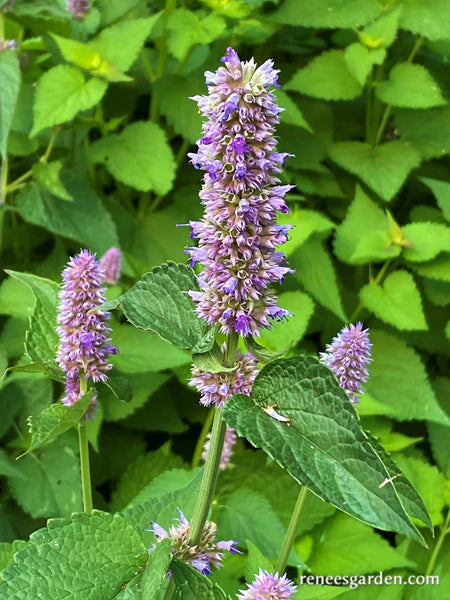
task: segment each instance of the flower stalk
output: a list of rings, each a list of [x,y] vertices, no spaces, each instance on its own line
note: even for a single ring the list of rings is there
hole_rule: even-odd
[[[78,425],[78,427],[80,462],[82,489],[84,512],[91,514],[93,507],[90,469],[89,452],[89,445],[87,435],[87,422],[84,416]],[[87,391],[87,381],[84,376],[80,376],[80,392],[81,396],[85,395]]]
[[[294,544],[301,516],[304,506],[308,491],[307,486],[302,486],[298,495],[295,507],[294,507],[280,554],[280,555],[276,564],[276,572],[283,573],[286,567],[289,555]]]

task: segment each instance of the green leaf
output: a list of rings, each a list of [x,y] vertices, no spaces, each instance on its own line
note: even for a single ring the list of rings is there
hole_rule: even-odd
[[[277,223],[282,224],[292,225],[293,229],[290,232],[288,241],[283,246],[283,251],[288,257],[315,233],[325,236],[329,234],[334,229],[335,225],[329,218],[318,212],[306,209],[295,208],[287,215],[281,215]]]
[[[30,416],[28,420],[29,428],[31,439],[30,445],[23,456],[41,447],[49,444],[59,436],[78,424],[88,408],[92,399],[93,389],[92,389],[80,399],[80,400],[70,407],[58,402],[45,409],[36,417]]]
[[[26,548],[17,554],[15,564],[2,572],[4,583],[0,584],[0,599],[21,600],[25,598],[58,598],[69,597],[87,600],[111,600],[148,560],[148,553],[131,525],[119,515],[113,515],[95,510],[92,515],[76,514],[69,519],[50,520],[46,528],[38,530],[30,536],[31,542]]]
[[[401,7],[398,6],[386,14],[384,14],[378,19],[369,25],[365,27],[363,31],[358,33],[361,42],[369,48],[375,49],[380,47],[387,48],[393,43],[397,36],[398,23],[401,12]]]
[[[34,305],[34,297],[28,286],[24,286],[19,280],[10,277],[3,280],[0,286],[0,314],[21,318],[27,318],[32,314]]]
[[[412,145],[423,158],[428,159],[434,157],[440,157],[450,153],[450,106],[423,110],[409,110],[405,109],[396,111],[394,118],[395,125],[401,133],[402,137]]]
[[[63,56],[67,61],[87,70],[92,74],[111,82],[128,81],[131,79],[125,75],[113,64],[103,58],[100,53],[91,48],[89,45],[69,39],[53,35],[53,37],[57,44]]]
[[[112,496],[111,502],[111,506],[114,511],[119,511],[131,503],[134,499],[151,481],[164,472],[173,469],[182,467],[184,463],[180,457],[171,453],[169,444],[165,444],[157,450],[138,456],[133,462],[129,464],[118,485]]]
[[[415,270],[418,273],[422,276],[443,281],[450,281],[450,253],[442,254],[433,260],[425,263],[411,265]]]
[[[364,142],[347,141],[334,144],[330,151],[330,158],[340,166],[357,176],[387,202],[393,198],[402,186],[409,172],[420,164],[420,157],[417,151],[405,141],[395,140],[387,143],[374,147]]]
[[[276,559],[285,536],[285,529],[268,500],[259,493],[244,487],[237,490],[221,503],[215,518],[222,536],[226,539],[241,540],[248,539],[256,545],[268,557]],[[292,551],[289,558],[289,564],[295,566],[303,566],[302,560]],[[260,527],[263,522],[265,527]]]
[[[35,275],[13,271],[6,271],[10,276],[24,283],[31,289],[35,299],[35,305],[33,313],[30,319],[30,325],[26,335],[25,348],[27,354],[31,361],[42,363],[50,368],[55,374],[59,370],[56,364],[56,351],[59,340],[56,330],[56,311],[58,300],[58,285],[53,281],[39,277]]]
[[[418,458],[411,456],[407,457],[398,453],[395,457],[396,462],[408,478],[414,485],[421,495],[429,513],[434,526],[441,525],[443,521],[442,511],[446,505],[446,498],[447,488],[446,479],[436,466],[430,464],[424,459]]]
[[[288,317],[288,322],[281,322],[273,324],[270,331],[264,330],[261,333],[261,340],[263,345],[274,351],[280,351],[290,345],[294,345],[300,341],[305,333],[309,321],[314,311],[314,304],[307,294],[297,291],[292,291],[284,292],[279,295],[279,305],[292,313],[292,317]]]
[[[427,69],[421,65],[408,63],[398,63],[391,70],[389,76],[389,80],[380,82],[375,88],[377,96],[385,103],[400,107],[411,108],[429,108],[446,104],[444,99],[438,86]]]
[[[73,512],[81,510],[82,500],[80,485],[80,472],[77,437],[74,432],[66,432],[51,444],[23,457],[17,464],[18,475],[10,476],[9,485],[13,496],[20,506],[34,518],[68,516]]]
[[[299,3],[298,0],[285,0],[280,9],[273,17],[277,23],[307,27],[328,28],[352,28],[362,26],[376,18],[380,14],[381,10],[379,6],[369,0],[316,0],[310,3]]]
[[[189,353],[178,348],[150,333],[133,327],[128,325],[113,323],[113,341],[116,346],[120,348],[120,353],[112,358],[112,362],[123,374],[147,373],[150,368],[156,372],[187,364],[191,362],[191,358]]]
[[[354,408],[330,371],[313,357],[293,357],[272,362],[261,371],[253,386],[251,398],[243,395],[234,395],[224,408],[224,415],[228,425],[235,428],[239,436],[245,437],[253,446],[260,447],[303,485],[307,485],[313,492],[345,512],[380,529],[396,531],[421,542],[421,536],[412,525],[404,508],[395,484],[380,486],[390,476],[389,471],[372,447],[367,437],[359,426]],[[291,427],[267,415],[263,409],[272,404],[277,404],[277,411],[291,420]]]
[[[430,260],[436,257],[440,252],[450,252],[450,228],[443,224],[427,222],[418,222],[409,224],[402,228],[405,241],[405,246],[403,250],[403,255],[405,259],[415,262],[421,262]]]
[[[212,338],[203,343],[207,330],[205,323],[196,316],[194,304],[187,292],[191,290],[199,290],[194,271],[185,265],[168,262],[146,274],[129,290],[119,298],[120,307],[128,320],[136,327],[152,332],[182,349],[194,349],[198,352],[209,350],[213,344]]]
[[[89,43],[89,47],[100,54],[99,55],[123,71],[128,71],[136,59],[146,40],[161,15],[157,13],[147,18],[136,18],[119,22],[107,28],[102,30],[100,34]]]
[[[403,567],[412,567],[416,565],[403,556],[392,547],[387,540],[383,538],[368,526],[339,512],[326,522],[318,536],[326,539],[326,543],[321,543],[318,538],[313,548],[312,554],[308,560],[308,565],[316,575],[359,575]]]
[[[158,597],[158,593],[162,586],[166,578],[167,572],[173,556],[171,549],[172,547],[172,540],[166,539],[157,544],[154,550],[151,552],[147,567],[142,576],[141,584],[144,600],[156,600]]]
[[[26,477],[22,475],[21,471],[17,469],[15,465],[6,454],[4,450],[0,448],[0,474],[8,477],[15,476],[19,478],[22,477],[26,480]]]
[[[155,541],[155,536],[149,529],[150,522],[154,521],[167,530],[173,523],[174,518],[178,516],[178,509],[182,510],[188,520],[191,518],[195,505],[202,475],[202,470],[196,470],[191,472],[191,477],[189,481],[182,481],[182,484],[178,488],[172,489],[166,493],[162,493],[155,497],[148,499],[142,503],[129,505],[122,513],[124,517],[134,525],[137,530],[142,536],[144,543],[147,547],[151,546]]]
[[[445,425],[440,425],[436,423],[428,423],[428,427],[429,437],[434,457],[439,467],[446,477],[450,478],[450,446],[448,443],[449,427]],[[438,377],[433,382],[433,386],[435,393],[443,408],[450,414],[450,379],[443,377]]]
[[[419,180],[431,189],[444,216],[446,220],[450,222],[450,182],[442,181],[438,179],[434,179],[426,177],[420,177]]]
[[[293,90],[313,97],[331,100],[349,100],[355,98],[361,94],[361,87],[358,81],[351,73],[347,65],[345,58],[345,54],[343,50],[329,50],[312,59],[310,63],[302,69],[298,70],[290,81],[286,84],[285,89]]]
[[[201,134],[202,120],[191,99],[204,84],[204,80],[197,76],[191,74],[188,79],[177,75],[166,75],[155,83],[155,92],[158,98],[161,112],[166,117],[169,124],[173,127],[175,132],[178,133],[191,143],[195,143]]]
[[[103,163],[113,176],[119,181],[140,191],[148,191],[153,190],[159,195],[165,195],[172,187],[175,171],[175,163],[172,151],[166,139],[165,133],[159,126],[152,122],[137,121],[129,125],[119,134],[112,134],[104,137],[91,145],[89,152],[89,156],[94,163]]]
[[[168,38],[168,46],[171,53],[179,60],[183,60],[186,54],[191,47],[197,44],[208,44],[216,39],[220,38],[225,32],[226,28],[226,23],[223,18],[217,14],[211,13],[205,17],[200,17],[199,14],[184,8],[179,8],[170,13],[168,20],[167,27],[169,33]]]
[[[40,226],[53,233],[78,242],[101,254],[113,246],[120,246],[115,226],[111,216],[94,190],[86,182],[72,175],[63,178],[63,183],[70,195],[74,198],[74,202],[63,202],[58,198],[49,194],[35,183],[27,184],[19,193],[17,199],[18,210],[25,221]],[[97,225],[101,223],[101,228]]]
[[[277,100],[277,104],[284,109],[281,117],[282,123],[301,127],[312,133],[311,127],[305,118],[302,112],[293,99],[286,93],[280,89],[277,89],[275,93]]]
[[[316,301],[336,315],[340,320],[346,321],[345,313],[342,304],[340,289],[337,282],[335,268],[332,260],[328,251],[318,239],[313,238],[309,240],[290,257],[290,264],[295,270],[295,276],[302,286],[314,297]]]
[[[364,286],[360,291],[360,297],[363,305],[384,321],[401,330],[424,330],[428,329],[422,305],[421,295],[411,274],[404,270],[396,270],[389,274],[382,285],[372,282]]]
[[[446,40],[450,39],[450,16],[448,10],[448,4],[446,0],[406,0],[402,5],[402,11],[400,19],[400,27],[419,35],[421,35],[431,40]]]
[[[378,410],[375,414],[389,414],[397,420],[424,420],[450,425],[450,419],[443,411],[437,401],[430,384],[422,362],[415,350],[407,345],[401,339],[382,331],[371,330],[370,337],[373,344],[372,353],[373,360],[370,366],[370,376],[365,387],[367,392],[379,403]],[[365,399],[363,395],[360,406],[360,413],[364,411]]]
[[[175,600],[228,600],[229,598],[219,586],[193,568],[182,562],[174,559],[171,565],[171,570],[176,587],[175,596]]]
[[[32,166],[33,175],[38,183],[49,192],[62,199],[68,201],[73,201],[72,197],[68,192],[61,180],[60,176],[63,165],[63,161],[55,161],[48,163],[37,162]]]
[[[98,104],[106,92],[107,82],[97,78],[86,79],[83,73],[78,68],[66,65],[58,65],[45,73],[41,78],[37,86],[34,108],[34,125],[30,135],[34,136],[43,129],[72,120],[80,112],[88,109]]]
[[[11,50],[4,50],[0,55],[0,148],[0,152],[3,158],[6,157],[8,137],[12,123],[20,86],[20,71],[19,62],[16,53]]]
[[[247,583],[253,582],[255,575],[259,570],[260,568],[269,572],[273,572],[274,565],[272,561],[267,558],[259,549],[258,547],[249,540],[246,540],[246,545],[248,549],[248,560],[247,558],[245,577]]]
[[[345,50],[345,59],[348,67],[351,73],[358,81],[362,86],[365,84],[367,77],[372,70],[373,64],[381,65],[384,61],[387,54],[385,48],[380,48],[370,49],[357,42],[349,45]]]

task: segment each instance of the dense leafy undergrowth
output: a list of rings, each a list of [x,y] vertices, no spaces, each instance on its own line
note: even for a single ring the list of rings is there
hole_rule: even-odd
[[[96,0],[85,18],[74,19],[62,0],[0,0],[0,38],[1,266],[0,303],[0,372],[7,372],[0,384],[0,568],[4,568],[0,599],[87,597],[93,600],[157,598],[172,556],[169,543],[158,544],[150,559],[147,551],[155,542],[150,520],[168,528],[180,507],[191,518],[201,480],[199,436],[211,418],[188,383],[193,356],[200,369],[213,340],[211,331],[193,315],[192,301],[180,292],[196,285],[183,252],[190,243],[187,223],[200,217],[200,177],[186,159],[200,135],[202,121],[190,96],[206,93],[203,71],[214,71],[226,47],[233,44],[243,59],[273,60],[281,71],[277,102],[285,108],[277,131],[280,152],[293,153],[280,178],[297,187],[286,197],[291,209],[278,222],[294,225],[284,249],[294,273],[287,276],[278,299],[294,316],[263,333],[257,342],[273,353],[287,349],[285,362],[269,364],[256,382],[253,397],[234,396],[225,417],[240,435],[230,463],[220,475],[211,513],[221,539],[238,539],[242,553],[231,556],[207,579],[178,561],[169,565],[179,598],[220,599],[233,595],[262,567],[271,570],[279,554],[301,482],[309,487],[289,564],[288,574],[298,583],[297,575],[438,574],[441,586],[382,586],[320,589],[300,586],[297,598],[439,599],[450,597],[449,477],[450,473],[450,383],[448,378],[450,277],[449,80],[450,14],[447,0],[178,0]],[[106,290],[112,312],[112,341],[119,349],[108,386],[98,386],[98,411],[87,424],[95,511],[90,517],[83,513],[78,444],[74,428],[89,404],[89,394],[69,411],[58,402],[62,395],[61,373],[55,361],[57,293],[64,265],[82,246],[101,256],[112,246],[120,248],[123,260],[121,279]],[[331,376],[310,357],[298,365],[296,355],[316,356],[344,324],[361,320],[370,330],[373,358],[365,391],[356,409],[365,438],[351,406]],[[335,412],[311,447],[303,434],[314,429],[316,414],[329,410],[301,387],[310,377],[332,391]],[[296,411],[292,428],[268,418],[261,409],[273,398],[283,407]],[[355,484],[354,503],[341,500],[338,482],[345,476]],[[351,448],[352,468],[339,473],[340,445]],[[303,404],[280,391],[279,381],[299,388]],[[385,465],[398,484],[381,487]],[[385,510],[371,503],[374,494],[384,498]],[[381,479],[371,481],[371,464]],[[314,443],[327,449],[319,458]]]

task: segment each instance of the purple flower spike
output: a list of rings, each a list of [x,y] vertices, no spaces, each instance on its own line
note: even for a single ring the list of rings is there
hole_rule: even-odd
[[[233,428],[227,427],[226,431],[224,444],[221,457],[220,464],[219,466],[220,470],[225,470],[229,462],[233,453],[233,447],[237,439],[236,431]],[[206,461],[209,453],[210,445],[211,433],[209,433],[206,440],[201,457],[203,461],[207,462]]]
[[[178,526],[173,526],[167,531],[156,523],[152,523],[152,530],[158,542],[163,540],[169,538],[173,541],[172,552],[176,558],[192,566],[205,575],[209,575],[212,567],[220,568],[224,557],[222,550],[225,550],[233,554],[237,553],[237,542],[233,541],[216,541],[216,524],[212,522],[206,522],[203,529],[199,543],[193,546],[189,543],[190,533],[190,525],[183,513],[179,509]]]
[[[107,380],[107,372],[113,367],[108,361],[109,355],[117,353],[118,349],[110,344],[110,329],[108,325],[109,313],[101,310],[93,310],[97,306],[105,302],[104,291],[101,285],[99,264],[93,255],[87,250],[82,250],[80,254],[70,260],[63,272],[63,286],[59,294],[60,300],[57,331],[60,338],[60,342],[57,354],[57,361],[62,370],[66,373],[66,393],[61,402],[67,405],[72,405],[80,399],[80,373],[95,382]]]
[[[100,266],[102,282],[109,284],[117,284],[120,278],[121,272],[121,253],[119,249],[115,247],[111,247],[101,258],[99,262]]]
[[[232,372],[214,373],[203,371],[194,366],[191,371],[193,376],[188,383],[197,388],[201,395],[200,400],[200,404],[207,407],[213,405],[217,408],[223,407],[228,399],[235,394],[240,393],[249,395],[254,381],[258,373],[256,359],[249,353],[243,354],[238,351],[236,367]]]
[[[243,336],[258,336],[262,328],[270,328],[271,318],[282,318],[290,313],[279,307],[271,286],[292,271],[287,265],[284,255],[274,249],[288,240],[288,226],[276,227],[277,211],[289,212],[284,197],[293,186],[281,186],[278,176],[287,153],[276,153],[275,129],[281,111],[270,88],[277,85],[278,70],[274,69],[272,59],[257,67],[253,59],[244,63],[232,48],[228,48],[227,53],[221,60],[225,63],[215,73],[205,72],[209,95],[195,97],[201,114],[208,119],[203,126],[203,134],[198,143],[197,153],[189,155],[194,167],[202,169],[205,173],[200,197],[205,207],[203,220],[191,224],[193,237],[198,240],[198,247],[189,248],[192,266],[199,262],[204,268],[198,278],[201,292],[190,292],[198,314],[211,325],[219,323],[221,331],[226,334],[236,332]]]
[[[362,385],[368,380],[368,371],[366,366],[371,360],[371,348],[372,344],[370,343],[368,329],[363,330],[363,324],[359,322],[355,325],[351,324],[350,327],[345,326],[337,336],[333,338],[332,343],[326,346],[326,352],[321,353],[321,362],[330,368],[333,372],[338,380],[339,385],[346,391],[352,404],[360,402],[356,395],[362,392]]]
[[[289,580],[285,574],[281,577],[277,574],[271,574],[261,569],[252,584],[248,585],[248,589],[238,594],[237,597],[240,600],[290,600],[292,596],[297,590],[296,586]]]
[[[89,13],[90,9],[90,0],[67,0],[67,10],[74,15],[74,19],[80,20],[87,14]]]

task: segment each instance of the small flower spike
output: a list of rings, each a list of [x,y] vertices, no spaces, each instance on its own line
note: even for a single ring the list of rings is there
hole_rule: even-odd
[[[321,362],[330,368],[336,377],[340,386],[346,391],[352,403],[358,403],[359,401],[356,395],[362,392],[362,385],[368,380],[368,371],[366,366],[371,360],[371,344],[369,340],[369,329],[363,329],[363,324],[359,322],[355,325],[345,326],[326,348],[326,352],[321,353]]]
[[[233,452],[233,447],[237,439],[236,431],[233,428],[227,427],[225,437],[219,468],[221,470],[225,470],[231,459]],[[203,461],[207,462],[206,461],[209,453],[210,445],[211,433],[209,433],[206,440],[201,457]]]
[[[118,283],[121,273],[121,253],[119,249],[115,247],[111,247],[101,258],[99,262],[100,266],[102,282],[114,285]]]
[[[87,250],[83,250],[77,256],[72,258],[63,272],[63,285],[59,295],[60,299],[57,330],[60,340],[57,356],[57,362],[66,375],[66,393],[61,402],[70,406],[80,399],[80,374],[95,382],[106,381],[108,372],[112,367],[109,361],[109,356],[118,352],[117,348],[110,344],[109,312],[93,309],[105,301],[104,292],[101,283],[99,264],[93,255]]]
[[[234,554],[240,551],[236,549],[237,542],[231,541],[216,541],[216,525],[212,522],[206,522],[198,545],[192,546],[189,541],[190,535],[190,525],[181,510],[178,510],[179,514],[177,526],[173,526],[167,531],[155,522],[152,522],[152,530],[158,542],[170,538],[173,542],[172,552],[176,558],[192,566],[205,575],[211,574],[211,567],[221,568],[224,550]]]
[[[290,600],[292,596],[297,590],[296,586],[289,580],[285,574],[280,577],[277,573],[271,574],[261,569],[252,584],[248,584],[248,590],[241,590],[237,596],[238,600]]]

